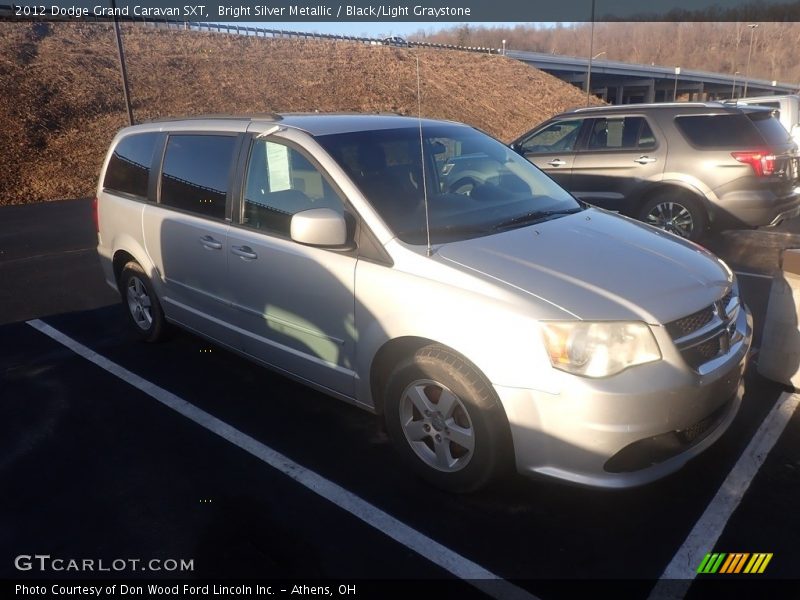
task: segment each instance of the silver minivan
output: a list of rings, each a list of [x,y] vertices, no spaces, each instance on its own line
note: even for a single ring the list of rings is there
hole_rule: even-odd
[[[124,128],[114,139],[100,174],[97,195],[98,250],[108,284],[118,290],[133,330],[145,341],[159,340],[168,324],[178,325],[327,394],[380,415],[403,463],[436,486],[460,492],[478,489],[510,465],[525,474],[540,474],[590,486],[618,488],[644,484],[675,471],[719,438],[737,414],[752,331],[751,315],[741,300],[735,276],[723,262],[699,246],[671,234],[579,202],[521,156],[476,129],[457,123],[395,116],[313,114],[250,118],[202,118],[164,121]]]

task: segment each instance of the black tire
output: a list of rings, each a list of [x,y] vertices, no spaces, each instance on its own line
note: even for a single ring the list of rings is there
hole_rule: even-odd
[[[708,218],[705,210],[699,201],[689,194],[676,191],[662,191],[650,198],[642,207],[638,216],[639,220],[693,241],[698,241],[705,235],[708,224]]]
[[[387,432],[402,460],[415,473],[433,485],[450,492],[465,493],[480,490],[507,467],[510,436],[506,419],[492,386],[475,368],[455,353],[441,346],[431,345],[421,349],[398,365],[389,377],[384,396],[384,415]],[[428,400],[431,415],[425,415],[418,405]]]
[[[131,261],[126,264],[122,270],[119,280],[119,289],[123,306],[133,331],[140,339],[146,342],[156,342],[164,338],[166,324],[163,311],[149,278],[137,262]]]

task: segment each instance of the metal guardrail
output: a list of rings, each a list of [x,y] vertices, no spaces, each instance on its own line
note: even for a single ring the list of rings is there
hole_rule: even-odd
[[[362,43],[368,45],[383,45],[407,47],[423,47],[495,54],[501,54],[502,50],[496,48],[465,46],[414,41],[406,41],[402,43],[384,38],[378,38],[329,34],[296,31],[254,26],[245,26],[232,23],[218,23],[187,21],[142,19],[128,21],[148,27],[201,31],[261,37],[273,37],[278,38],[327,40],[346,41]]]

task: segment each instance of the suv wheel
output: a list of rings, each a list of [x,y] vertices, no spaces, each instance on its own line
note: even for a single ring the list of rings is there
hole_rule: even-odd
[[[155,342],[162,338],[165,326],[163,311],[151,284],[143,269],[138,263],[131,261],[126,264],[120,276],[119,287],[123,305],[134,331],[138,337],[147,342]]]
[[[639,217],[643,222],[690,240],[697,241],[704,235],[707,223],[707,219],[704,211],[697,201],[686,195],[673,192],[661,192],[644,204],[641,210]]]
[[[448,491],[461,493],[475,491],[491,481],[498,472],[502,461],[506,427],[504,418],[493,388],[476,369],[452,352],[440,346],[426,346],[400,364],[389,378],[384,407],[387,432],[405,463],[420,476],[435,486]]]

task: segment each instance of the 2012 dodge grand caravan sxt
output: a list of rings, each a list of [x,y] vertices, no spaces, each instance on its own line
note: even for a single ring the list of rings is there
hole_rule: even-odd
[[[471,491],[487,483],[510,460],[522,473],[537,473],[592,486],[625,487],[646,483],[676,470],[723,435],[741,403],[741,382],[752,334],[750,313],[740,299],[735,277],[724,263],[698,246],[638,222],[579,203],[526,160],[478,130],[457,123],[373,115],[285,115],[272,118],[214,118],[165,121],[125,128],[115,137],[101,172],[97,195],[98,250],[108,283],[119,291],[133,329],[148,342],[158,339],[167,323],[176,324],[335,397],[381,415],[403,461],[431,483],[453,491]]]

